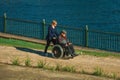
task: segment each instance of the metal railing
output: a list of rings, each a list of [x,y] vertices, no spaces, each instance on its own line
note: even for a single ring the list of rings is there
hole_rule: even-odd
[[[88,24],[87,26],[86,24],[85,28],[79,28],[67,27],[58,25],[57,30],[58,28],[58,32],[59,32],[64,29],[66,30],[68,34],[67,35],[70,41],[74,44],[80,46],[88,47],[93,48],[101,49],[105,50],[114,51],[120,52],[120,33],[105,32],[101,31],[93,30],[89,30]],[[29,37],[41,39],[45,39],[45,38],[47,34],[47,28],[50,24],[45,22],[44,18],[43,21],[39,22],[27,20],[18,19],[12,18],[8,18],[5,13],[4,16],[5,17],[0,17],[0,32],[8,33],[18,35]]]

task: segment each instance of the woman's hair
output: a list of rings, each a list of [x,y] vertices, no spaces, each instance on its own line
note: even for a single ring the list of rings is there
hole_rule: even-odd
[[[53,19],[52,24],[57,24],[57,22],[58,21],[54,20]]]

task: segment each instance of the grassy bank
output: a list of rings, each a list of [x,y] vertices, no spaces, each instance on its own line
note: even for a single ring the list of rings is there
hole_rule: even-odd
[[[33,43],[25,41],[12,39],[0,38],[0,45],[12,46],[21,47],[27,48],[40,49],[44,49],[44,45],[35,43]]]
[[[12,39],[0,38],[0,45],[12,46],[21,47],[27,48],[38,49],[44,49],[45,45],[34,43],[29,42],[25,41]],[[83,49],[85,50],[76,50],[78,54],[87,55],[89,55],[101,57],[105,57],[112,56],[113,57],[120,58],[120,54],[116,53],[109,52],[103,51],[97,51],[91,50],[87,50]],[[49,47],[49,50],[51,50],[51,47]]]

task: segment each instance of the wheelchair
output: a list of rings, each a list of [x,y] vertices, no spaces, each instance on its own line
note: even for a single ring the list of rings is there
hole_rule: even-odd
[[[69,50],[63,47],[59,44],[57,44],[53,46],[52,51],[52,56],[55,58],[62,58],[66,56],[69,56]]]

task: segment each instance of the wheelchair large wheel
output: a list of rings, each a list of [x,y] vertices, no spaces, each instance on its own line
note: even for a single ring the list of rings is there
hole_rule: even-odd
[[[59,45],[55,45],[52,50],[52,56],[55,58],[62,58],[64,53],[63,54],[63,50],[61,46]]]

